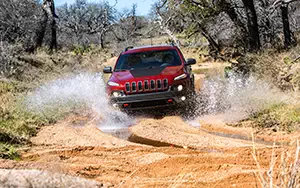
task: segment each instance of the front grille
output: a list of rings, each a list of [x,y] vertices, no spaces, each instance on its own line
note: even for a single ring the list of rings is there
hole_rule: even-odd
[[[136,86],[136,82],[132,82],[132,92],[136,92],[137,91]]]
[[[139,81],[138,84],[138,90],[141,91],[143,90],[143,86],[141,81]]]
[[[144,89],[145,91],[149,90],[149,81],[144,81]]]
[[[153,80],[151,80],[150,84],[151,90],[155,90],[156,89],[155,85],[155,81]]]
[[[168,87],[168,81],[169,80],[165,79],[163,81],[163,86],[164,88]]]
[[[125,86],[125,88],[127,93],[131,92],[130,87],[130,83],[126,83]]]
[[[160,80],[147,80],[135,82],[127,82],[125,85],[125,89],[126,93],[135,93],[139,92],[156,91],[160,91],[167,90],[169,86],[168,84],[168,80],[166,79],[162,80],[158,79]]]
[[[162,87],[161,80],[157,80],[157,89],[161,89]]]

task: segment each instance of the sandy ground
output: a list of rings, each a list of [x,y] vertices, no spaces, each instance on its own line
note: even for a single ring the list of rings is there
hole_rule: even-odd
[[[165,117],[160,119],[146,118],[139,118],[138,124],[130,128],[132,135],[128,140],[123,140],[101,132],[97,127],[98,122],[88,117],[78,117],[73,116],[52,126],[43,127],[37,136],[32,139],[33,147],[23,148],[21,161],[0,160],[0,169],[15,169],[10,172],[6,171],[0,171],[0,181],[6,180],[15,183],[16,179],[6,179],[2,177],[11,177],[11,173],[18,173],[22,178],[34,183],[37,177],[43,177],[44,173],[57,174],[67,174],[66,180],[62,179],[62,182],[69,182],[68,177],[78,177],[98,181],[97,186],[109,187],[113,186],[122,187],[187,187],[257,187],[261,186],[255,174],[268,169],[272,152],[270,145],[261,143],[253,143],[247,139],[231,138],[227,136],[208,133],[213,129],[216,132],[233,132],[231,127],[209,125],[210,129],[194,127],[179,117]],[[260,167],[259,169],[252,156],[254,145],[259,161]],[[79,181],[74,187],[84,184],[96,186],[93,181]],[[23,175],[24,171],[16,171],[14,170],[28,170],[29,174]],[[53,178],[49,178],[49,185],[54,182]],[[241,131],[236,130],[235,135],[245,131],[241,129]],[[279,153],[283,148],[276,148]],[[26,182],[23,187],[28,187]]]
[[[284,139],[283,141],[290,141],[291,147],[286,144],[271,148],[273,142],[279,135],[260,135],[259,139],[253,136],[253,130],[249,128],[236,128],[226,126],[220,117],[216,116],[207,117],[201,120],[195,120],[199,127],[194,127],[195,122],[188,122],[177,116],[169,116],[158,118],[146,117],[138,117],[137,124],[120,133],[117,137],[101,132],[97,127],[102,121],[91,116],[70,116],[65,120],[53,125],[42,128],[36,137],[32,138],[32,145],[21,149],[21,161],[0,160],[0,187],[36,187],[39,179],[43,180],[40,187],[180,187],[262,187],[258,178],[260,174],[267,180],[265,173],[270,167],[272,153],[279,157],[283,151],[291,151],[292,156],[296,137],[300,133],[295,133],[292,138],[287,136],[290,140]],[[196,83],[200,89],[204,76],[200,74]],[[128,139],[121,139],[122,133],[130,135]],[[274,168],[275,175],[279,165],[276,161]],[[294,157],[290,157],[286,162],[291,161]],[[106,64],[111,66],[113,61]]]

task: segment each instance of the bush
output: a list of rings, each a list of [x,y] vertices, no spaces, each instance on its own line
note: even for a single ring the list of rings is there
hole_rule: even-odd
[[[9,159],[15,160],[19,159],[20,156],[19,155],[15,148],[11,145],[5,144],[0,142],[0,158]]]
[[[0,76],[9,77],[18,74],[21,67],[20,68],[20,63],[17,58],[23,52],[23,48],[20,46],[16,45],[12,45],[6,42],[1,42],[0,45]]]
[[[35,0],[24,0],[20,1],[12,0],[6,0],[4,1],[0,1],[0,41],[4,40],[3,41],[11,43],[18,43],[22,44],[25,49],[30,49],[34,43],[36,30],[38,29],[38,25],[40,16],[42,12],[40,6],[39,1]]]
[[[279,105],[274,105],[268,109],[262,111],[256,114],[252,117],[249,119],[253,121],[253,126],[259,129],[264,129],[266,128],[271,129],[276,132],[279,131],[285,131],[289,133],[298,129],[299,129],[300,125],[300,107],[298,106],[289,105],[283,104],[277,104]]]

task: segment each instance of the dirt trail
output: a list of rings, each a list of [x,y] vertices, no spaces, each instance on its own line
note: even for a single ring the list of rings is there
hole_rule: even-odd
[[[199,129],[200,128],[193,127],[176,115],[172,117],[166,117],[162,119],[158,120],[154,120],[150,118],[141,120],[138,125],[131,128],[131,130],[135,137],[138,137],[151,140],[159,141],[163,143],[169,143],[169,145],[182,146],[180,147],[192,148],[196,149],[197,148],[224,148],[231,147],[229,148],[242,147],[248,147],[253,145],[251,141],[240,140],[218,136],[213,135]],[[256,146],[261,146],[260,144]]]
[[[34,146],[22,150],[22,158],[21,162],[1,160],[0,168],[11,169],[35,169],[81,177],[98,181],[105,186],[138,187],[183,187],[187,186],[194,187],[233,187],[255,187],[260,186],[254,173],[258,170],[252,156],[252,143],[248,141],[217,136],[191,126],[179,117],[166,117],[161,119],[141,118],[137,125],[130,128],[133,135],[130,140],[141,143],[139,144],[117,138],[101,132],[97,127],[100,120],[91,119],[87,117],[77,117],[73,116],[55,125],[42,128],[37,137],[31,138]],[[262,170],[268,167],[271,154],[271,149],[259,143],[257,149],[262,156],[260,160]]]
[[[42,145],[51,146],[65,146],[69,147],[76,146],[91,146],[112,147],[122,147],[130,145],[138,145],[131,142],[124,140],[119,139],[108,134],[101,132],[97,126],[102,121],[98,119],[91,116],[85,116],[80,117],[72,116],[65,120],[61,121],[54,125],[43,127],[36,137],[33,137],[31,140],[32,144],[38,146]]]
[[[109,187],[220,187],[261,187],[257,177],[257,173],[267,171],[271,159],[272,149],[268,143],[261,142],[253,144],[252,139],[253,130],[248,128],[236,128],[228,127],[215,116],[196,121],[202,126],[195,127],[178,116],[164,117],[160,119],[148,117],[138,117],[137,124],[126,130],[119,130],[114,136],[100,131],[101,119],[90,115],[82,116],[74,115],[53,125],[41,128],[37,136],[31,139],[33,145],[21,149],[21,161],[0,160],[0,169],[29,170],[40,170],[42,178],[44,172],[52,174],[66,174],[68,180],[72,176],[96,181],[100,183],[81,181],[78,185],[82,184]],[[16,173],[16,171],[0,172],[0,183],[11,172]],[[199,75],[196,84],[199,89],[203,83],[204,75]],[[254,150],[261,168],[258,168],[252,154]],[[281,152],[283,148],[277,147],[274,152]],[[28,178],[27,173],[23,178]],[[35,179],[38,176],[30,176]]]

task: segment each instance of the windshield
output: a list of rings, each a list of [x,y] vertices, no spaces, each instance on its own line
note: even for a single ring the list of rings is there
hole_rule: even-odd
[[[179,56],[176,50],[164,50],[162,51],[150,51],[138,53],[128,54],[122,55],[119,59],[116,66],[115,71],[115,72],[122,71],[138,69],[148,69],[162,67],[173,66],[177,66],[181,65],[180,57]]]

